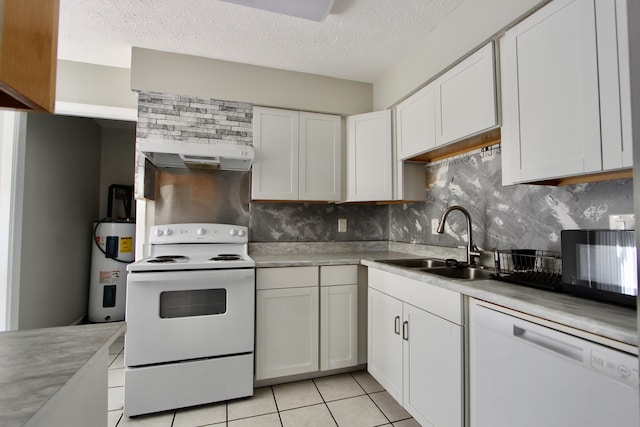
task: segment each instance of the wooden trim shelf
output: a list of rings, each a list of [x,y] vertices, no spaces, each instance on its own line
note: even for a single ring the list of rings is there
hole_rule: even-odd
[[[450,143],[438,148],[405,160],[409,162],[421,162],[426,163],[433,162],[444,159],[493,145],[501,142],[501,137],[500,128],[495,128],[457,142]]]
[[[592,174],[568,177],[542,181],[528,183],[535,185],[560,186],[571,185],[611,180],[631,178],[633,177],[633,168],[620,170],[601,172]]]

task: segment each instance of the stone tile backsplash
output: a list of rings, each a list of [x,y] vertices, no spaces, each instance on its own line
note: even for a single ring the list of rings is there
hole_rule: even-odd
[[[143,139],[183,141],[201,143],[220,142],[241,145],[252,145],[253,138],[252,119],[252,104],[161,93],[140,91],[138,95],[138,121],[136,131],[137,142]]]

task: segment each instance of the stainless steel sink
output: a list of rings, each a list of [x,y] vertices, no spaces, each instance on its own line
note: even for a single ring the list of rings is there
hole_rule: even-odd
[[[438,267],[442,267],[446,266],[446,262],[444,260],[432,258],[423,258],[421,259],[402,259],[380,260],[378,262],[397,266],[416,269],[431,268]]]
[[[477,267],[461,267],[455,268],[443,266],[439,267],[421,268],[418,270],[425,272],[442,276],[462,280],[482,280],[491,278],[493,272],[490,270]]]

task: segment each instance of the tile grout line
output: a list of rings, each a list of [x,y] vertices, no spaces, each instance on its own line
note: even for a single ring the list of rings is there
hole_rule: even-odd
[[[350,374],[356,383],[362,388],[365,393],[365,394],[382,414],[388,422],[389,423],[382,424],[379,426],[383,426],[389,424],[393,424],[391,420],[389,418],[374,400],[372,399],[371,395],[374,392],[370,393],[366,390],[364,388],[353,375],[353,373],[350,373]]]
[[[311,380],[319,394],[322,400],[322,401],[330,415],[334,422],[337,427],[339,427],[339,425],[334,415],[328,405],[327,402],[318,387],[314,377],[314,379]]]
[[[283,424],[280,412],[275,394],[275,390],[274,392],[273,386],[269,386],[270,389],[273,397],[275,406],[276,408],[276,412],[278,416],[280,422],[280,426],[283,427]]]

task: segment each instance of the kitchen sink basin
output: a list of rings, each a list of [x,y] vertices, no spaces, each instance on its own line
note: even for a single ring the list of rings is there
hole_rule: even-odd
[[[415,259],[399,259],[383,260],[377,261],[383,263],[402,267],[420,269],[427,268],[442,267],[446,266],[446,262],[444,260],[431,258],[419,258]]]
[[[479,280],[492,278],[493,271],[477,267],[460,267],[456,268],[443,266],[438,267],[424,268],[418,269],[421,271],[437,275],[462,280]]]

